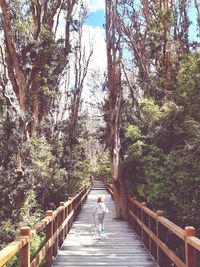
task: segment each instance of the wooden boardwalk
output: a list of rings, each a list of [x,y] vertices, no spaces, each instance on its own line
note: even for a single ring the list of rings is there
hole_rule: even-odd
[[[115,210],[114,203],[111,197],[107,192],[102,182],[100,181],[95,181],[94,187],[91,191],[85,204],[84,204],[81,212],[74,223],[68,235],[53,264],[54,267],[65,266],[75,267],[76,266],[107,266],[138,267],[157,267],[157,264],[153,260],[141,242],[128,223],[124,221],[115,220]],[[109,209],[109,213],[107,214],[105,226],[105,237],[98,238],[98,234],[95,234],[95,230],[92,213],[96,205],[97,196],[106,195],[105,203]]]

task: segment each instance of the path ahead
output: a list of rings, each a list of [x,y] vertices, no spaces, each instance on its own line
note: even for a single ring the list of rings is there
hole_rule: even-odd
[[[84,204],[81,212],[74,223],[66,239],[53,264],[54,267],[65,266],[75,267],[76,266],[106,266],[137,267],[157,267],[157,264],[153,260],[142,244],[137,236],[133,231],[130,225],[124,221],[115,220],[115,209],[113,200],[107,192],[102,182],[100,181],[95,181],[94,187],[91,191],[85,204]],[[105,226],[106,235],[100,239],[98,239],[98,234],[95,235],[92,213],[95,208],[97,197],[101,195],[106,195],[106,199],[105,202],[109,209],[109,213],[107,216]]]

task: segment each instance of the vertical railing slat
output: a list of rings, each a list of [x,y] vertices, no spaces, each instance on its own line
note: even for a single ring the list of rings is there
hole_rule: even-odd
[[[28,238],[28,242],[23,246],[19,252],[19,266],[22,267],[30,267],[30,245],[31,231],[30,227],[24,227],[20,229],[20,237],[24,237]]]
[[[158,218],[162,216],[163,216],[163,211],[160,211],[160,210],[156,212],[157,217],[156,224],[156,235],[159,240],[160,238],[159,225]],[[157,248],[157,263],[160,264],[162,259],[161,258],[161,251],[158,245],[159,244],[156,244]]]
[[[144,215],[143,208],[146,207],[146,202],[142,202],[141,205],[141,221],[144,225]],[[144,230],[142,226],[141,231],[141,237],[143,244],[144,242]]]
[[[60,215],[60,227],[65,220],[65,202],[60,202],[59,204],[61,208],[62,206],[62,211]],[[61,247],[64,241],[65,237],[65,229],[63,229],[60,234],[59,237],[59,247]]]
[[[53,217],[54,215],[52,210],[50,210],[46,212],[46,215],[49,219],[50,217],[50,221],[46,226],[46,242],[52,238],[53,234]],[[46,259],[45,263],[45,267],[47,267],[51,266],[51,265],[53,261],[53,246],[50,246],[50,247],[47,252],[46,255],[45,259]]]
[[[197,256],[196,249],[192,247],[192,246],[188,244],[188,238],[192,236],[196,236],[196,229],[194,227],[188,226],[186,227],[185,228],[185,255],[186,267],[197,267]]]

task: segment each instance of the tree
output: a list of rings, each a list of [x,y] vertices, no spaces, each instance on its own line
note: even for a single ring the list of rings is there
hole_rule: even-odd
[[[70,30],[69,25],[73,23],[72,16],[73,8],[76,2],[75,0],[65,1],[57,0],[52,2],[46,1],[16,1],[10,1],[0,0],[1,16],[1,24],[4,35],[4,45],[1,50],[2,61],[4,72],[1,78],[1,85],[3,89],[3,94],[6,99],[7,106],[12,108],[17,115],[19,130],[22,134],[21,139],[22,144],[31,137],[39,135],[41,124],[43,120],[53,106],[58,93],[60,81],[62,77],[62,73],[68,62],[68,55],[70,51],[70,45],[69,34]],[[57,25],[54,24],[55,19],[58,25],[61,12],[64,12],[66,17],[66,23],[65,40],[59,39],[56,36]],[[17,159],[17,170],[23,174],[21,152],[19,147]],[[8,91],[12,92],[9,95]]]
[[[109,145],[111,164],[115,204],[116,204],[116,217],[118,218],[122,217],[127,219],[127,198],[125,185],[125,181],[123,175],[121,164],[121,158],[120,151],[121,147],[120,140],[120,131],[121,109],[122,92],[121,77],[121,71],[120,62],[122,54],[121,39],[122,38],[121,33],[116,26],[119,22],[117,17],[118,1],[117,0],[113,1],[106,0],[106,33],[107,55],[108,86],[109,110],[109,120],[108,124],[109,130]]]
[[[91,58],[93,54],[93,48],[91,43],[90,42],[89,46],[88,56],[87,53],[86,47],[83,43],[83,25],[85,20],[87,16],[88,10],[83,6],[82,5],[80,11],[79,16],[80,20],[79,21],[79,26],[77,32],[77,38],[75,42],[74,49],[74,71],[75,77],[74,86],[72,90],[71,91],[72,96],[71,101],[70,122],[71,127],[70,134],[71,142],[69,143],[73,144],[73,137],[75,136],[77,123],[80,109],[81,105],[81,98],[85,80],[88,73],[88,69]]]

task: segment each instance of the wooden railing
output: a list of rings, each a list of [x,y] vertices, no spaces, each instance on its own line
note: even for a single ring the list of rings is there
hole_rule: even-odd
[[[183,229],[178,226],[163,216],[163,212],[159,211],[155,212],[148,208],[145,202],[140,203],[136,198],[128,197],[128,209],[129,221],[138,235],[139,235],[144,244],[158,264],[159,266],[164,267],[172,266],[183,267],[195,267],[200,266],[200,261],[197,260],[200,250],[200,240],[196,236],[196,231],[194,227],[188,226]],[[112,185],[106,184],[107,188],[111,195],[113,196],[113,192]]]
[[[68,198],[68,201],[64,202],[60,202],[60,206],[54,211],[47,211],[46,217],[31,228],[27,227],[20,230],[20,237],[16,240],[0,251],[0,267],[5,267],[12,257],[18,254],[19,258],[19,267],[34,267],[38,266],[43,260],[45,267],[51,266],[54,258],[56,255],[60,246],[61,246],[69,231],[85,200],[90,190],[90,184],[83,188],[76,196],[72,198]],[[32,239],[42,231],[44,235],[44,243],[42,247],[35,258],[31,261],[30,250],[30,244]]]

